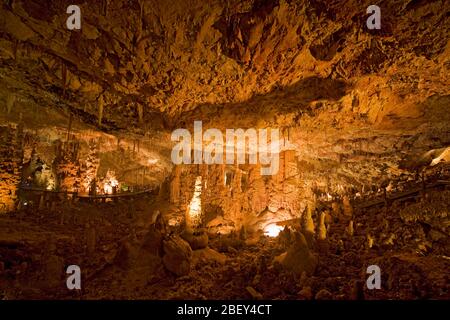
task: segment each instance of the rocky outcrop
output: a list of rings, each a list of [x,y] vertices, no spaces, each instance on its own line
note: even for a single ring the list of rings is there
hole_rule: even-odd
[[[303,189],[298,183],[296,176],[297,170],[297,160],[289,150],[281,153],[280,162],[280,169],[275,176],[261,177],[259,165],[201,165],[197,166],[181,165],[176,166],[172,174],[170,190],[170,199],[176,206],[180,214],[187,211],[188,202],[193,198],[195,182],[192,177],[199,173],[203,174],[201,196],[203,222],[204,226],[221,215],[225,221],[221,224],[228,224],[227,220],[233,223],[236,231],[243,227],[251,231],[262,229],[269,224],[281,220],[286,220],[299,216],[303,203],[299,200]]]
[[[194,231],[194,232],[185,230],[180,236],[185,240],[185,241],[189,243],[190,247],[194,250],[206,248],[208,245],[208,237],[207,233],[203,230]]]
[[[23,152],[22,144],[23,136],[22,128],[0,127],[0,213],[4,213],[12,211],[16,209],[18,202],[18,190],[21,179],[21,175]]]
[[[313,274],[317,266],[318,261],[316,256],[312,253],[308,247],[307,242],[305,238],[302,233],[297,233],[296,238],[294,242],[288,250],[284,253],[276,257],[273,262],[276,267],[280,267],[292,272],[300,276],[304,271],[308,275]]]
[[[87,142],[97,135],[118,147],[99,151],[100,165],[85,151],[80,159],[81,185],[86,185],[95,171],[106,172],[105,162],[120,176],[135,181],[141,178],[148,184],[160,185],[171,169],[170,150],[170,132],[177,128],[189,128],[194,120],[202,120],[206,128],[281,128],[284,137],[295,147],[281,154],[282,162],[279,175],[268,182],[250,168],[209,168],[217,174],[207,184],[218,197],[210,196],[213,206],[222,207],[238,227],[249,223],[239,219],[239,211],[247,212],[248,219],[254,221],[253,215],[269,210],[287,209],[294,217],[303,211],[305,196],[310,190],[342,196],[350,190],[378,189],[383,179],[390,178],[411,178],[411,169],[398,169],[406,155],[422,155],[448,147],[448,114],[446,107],[449,103],[448,66],[450,54],[445,0],[417,4],[398,1],[382,5],[382,30],[370,31],[365,24],[367,2],[356,5],[342,0],[308,2],[288,1],[270,1],[264,4],[257,0],[205,3],[199,0],[187,5],[185,0],[174,1],[169,7],[164,0],[131,4],[127,1],[119,0],[112,3],[81,4],[83,25],[79,33],[65,29],[66,9],[62,2],[36,1],[31,4],[21,1],[5,4],[0,10],[1,21],[0,84],[0,122],[18,124],[19,114],[23,112],[25,124],[43,140],[65,140],[67,124],[78,140],[84,134]],[[192,185],[177,173],[172,178],[171,201],[186,206]],[[231,172],[229,189],[238,190],[251,184],[252,190],[231,193],[222,184],[222,170]],[[70,187],[77,183],[72,175],[62,179]],[[78,168],[64,164],[59,171],[72,172]],[[238,203],[249,203],[242,208]]]
[[[164,250],[163,262],[164,266],[171,272],[178,276],[183,276],[189,274],[191,266],[192,250],[187,242],[178,236],[173,236],[168,239],[163,241],[163,252]]]

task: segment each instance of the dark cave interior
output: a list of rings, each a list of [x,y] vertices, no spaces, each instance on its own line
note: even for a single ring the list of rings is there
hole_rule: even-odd
[[[450,163],[450,3],[444,0],[428,1],[380,0],[382,23],[380,29],[367,29],[369,1],[319,0],[247,0],[209,1],[123,0],[75,1],[82,15],[80,29],[68,30],[66,8],[72,4],[64,0],[9,0],[0,5],[0,299],[126,299],[385,300],[450,299]],[[82,290],[68,290],[66,268],[79,265],[82,275]],[[381,272],[382,288],[374,291],[367,284],[369,266],[377,266]],[[173,159],[177,143],[188,161],[180,163]]]

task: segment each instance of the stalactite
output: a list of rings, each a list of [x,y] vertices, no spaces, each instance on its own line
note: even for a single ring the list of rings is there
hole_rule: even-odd
[[[144,120],[143,117],[143,108],[142,104],[139,104],[138,102],[137,106],[139,121],[140,124],[142,124]]]
[[[6,127],[0,127],[0,157],[3,161],[0,164],[0,213],[14,211],[16,208],[18,196],[18,190],[21,179],[21,175],[23,159],[23,125],[21,121],[16,129],[10,126]]]
[[[62,77],[63,93],[63,97],[67,96],[66,95],[66,91],[67,77],[67,69],[66,65],[62,62]]]
[[[19,44],[19,42],[16,38],[14,41],[13,48],[13,52],[14,60],[17,60],[17,55]]]
[[[102,122],[104,106],[104,101],[103,96],[100,96],[98,100],[98,125],[101,126]]]
[[[14,93],[13,95],[12,93],[8,95],[7,100],[7,113],[10,114],[14,106],[16,101],[16,97]]]
[[[102,0],[102,13],[105,17],[107,14],[108,4],[108,0]]]
[[[71,141],[70,140],[70,135],[72,126],[73,116],[71,112],[70,114],[68,127],[67,136],[67,142]]]

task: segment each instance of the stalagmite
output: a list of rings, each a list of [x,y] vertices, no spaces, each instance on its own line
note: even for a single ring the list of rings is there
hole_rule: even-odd
[[[139,103],[137,105],[138,116],[139,122],[141,125],[144,121],[143,117],[144,113],[143,105]]]
[[[320,240],[324,240],[326,239],[327,229],[325,223],[325,212],[322,212],[320,215],[320,220],[318,230],[318,239]]]
[[[10,114],[13,108],[16,101],[16,96],[14,94],[10,93],[9,95],[8,93],[6,105],[7,107],[7,113]]]
[[[354,235],[354,224],[353,220],[350,220],[347,228],[346,229],[347,234],[351,237]]]
[[[198,176],[195,181],[194,192],[186,213],[186,230],[192,231],[199,227],[202,221],[202,206],[201,202],[202,184],[202,177]]]
[[[180,196],[181,190],[180,191],[181,186],[181,182],[180,180],[182,169],[180,165],[175,165],[173,173],[173,177],[170,183],[170,202],[173,204],[178,204],[180,200]]]
[[[94,254],[96,249],[96,244],[97,240],[96,239],[96,231],[94,226],[91,226],[91,224],[88,224],[86,228],[86,243],[87,253],[90,255]]]
[[[332,215],[334,219],[335,217],[335,219],[340,217],[341,213],[341,208],[338,202],[334,201],[333,200],[332,207]]]
[[[353,209],[348,196],[346,194],[343,198],[343,212],[346,217],[352,217],[353,215]]]
[[[367,234],[367,246],[369,249],[373,247],[374,242],[374,238],[369,234]]]
[[[101,125],[102,123],[103,116],[104,104],[104,100],[103,96],[100,96],[98,100],[98,125]]]
[[[39,206],[38,205],[39,210],[44,210],[45,208],[45,198],[44,193],[40,195]]]
[[[302,225],[304,232],[310,233],[311,234],[315,234],[315,229],[314,222],[312,218],[312,204],[308,203],[307,209],[302,219],[303,221],[303,225]]]

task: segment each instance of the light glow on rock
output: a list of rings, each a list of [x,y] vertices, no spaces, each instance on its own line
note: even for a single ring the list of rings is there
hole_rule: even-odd
[[[198,176],[196,179],[194,193],[189,205],[189,211],[188,213],[191,226],[194,227],[198,226],[201,222],[201,204],[202,182],[202,177]]]
[[[274,223],[267,225],[264,229],[264,234],[270,237],[277,237],[279,234],[283,229],[283,227],[278,225]]]
[[[112,194],[113,192],[113,188],[118,186],[119,184],[117,180],[118,179],[112,178],[110,181],[105,183],[104,186],[104,193],[107,194]]]

